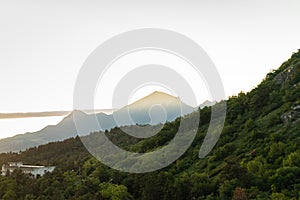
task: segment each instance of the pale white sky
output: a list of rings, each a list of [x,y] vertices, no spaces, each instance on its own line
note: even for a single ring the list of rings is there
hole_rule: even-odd
[[[0,0],[0,112],[18,112],[72,109],[74,84],[80,67],[91,52],[104,41],[117,34],[134,29],[148,27],[169,29],[184,34],[198,43],[209,55],[216,65],[224,84],[226,96],[237,94],[240,90],[249,91],[259,83],[271,69],[277,68],[300,47],[300,11],[300,1],[275,1],[267,0],[263,1],[255,0],[202,1],[197,0],[191,1],[158,1],[130,0],[126,1],[72,0],[26,0]],[[97,104],[98,108],[109,108],[109,102],[102,102]]]

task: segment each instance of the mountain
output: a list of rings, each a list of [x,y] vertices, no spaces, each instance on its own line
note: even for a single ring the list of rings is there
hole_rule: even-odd
[[[48,126],[37,132],[22,134],[0,140],[0,152],[16,152],[27,149],[27,148],[56,141],[61,141],[68,138],[77,136],[78,135],[83,136],[95,131],[108,130],[117,126],[121,126],[137,124],[150,124],[152,125],[166,122],[167,121],[172,121],[177,117],[190,113],[196,109],[181,102],[179,98],[160,92],[155,92],[137,101],[114,112],[113,114],[109,115],[103,113],[91,114],[87,114],[81,111],[76,110],[71,113],[56,125]],[[129,117],[128,112],[130,114],[131,120]],[[98,121],[95,121],[95,116]],[[75,119],[76,125],[74,122]]]
[[[213,150],[204,159],[199,159],[199,150],[207,131],[211,112],[211,107],[205,107],[200,110],[201,120],[197,134],[192,144],[183,156],[167,167],[153,172],[141,174],[134,174],[114,170],[104,165],[89,154],[82,144],[79,137],[67,139],[61,142],[55,142],[29,149],[20,153],[8,153],[0,154],[0,165],[9,161],[22,161],[27,164],[34,164],[56,166],[56,170],[52,173],[35,180],[17,171],[0,178],[0,198],[5,199],[126,199],[144,199],[148,200],[159,199],[187,200],[194,199],[225,199],[243,200],[250,199],[273,199],[277,200],[294,199],[299,199],[300,195],[300,66],[300,50],[277,69],[270,72],[258,86],[248,93],[241,92],[236,96],[230,97],[227,101],[227,117],[221,136]],[[176,134],[180,120],[165,123],[163,129],[155,136],[145,139],[137,139],[124,134],[120,128],[114,128],[107,132],[96,132],[86,137],[96,137],[104,133],[115,144],[131,152],[151,152],[164,147]],[[192,120],[194,112],[185,116]],[[131,166],[131,159],[126,163]]]
[[[167,121],[172,121],[179,116],[184,115],[190,113],[196,109],[181,102],[179,98],[173,96],[165,93],[156,91],[145,97],[127,106],[126,106],[114,113],[115,117],[119,120],[120,125],[128,125],[132,124],[130,119],[128,116],[129,113],[134,122],[138,124],[154,124],[163,123]]]

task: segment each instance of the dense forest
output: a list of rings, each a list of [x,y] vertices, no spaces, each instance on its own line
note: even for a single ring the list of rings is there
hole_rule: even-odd
[[[53,173],[47,173],[41,177],[34,179],[18,170],[0,177],[0,198],[13,200],[22,199],[30,200],[91,199],[143,199],[147,200],[170,199],[233,199],[237,200],[250,199],[300,199],[300,193],[300,54],[300,50],[277,69],[270,72],[258,86],[248,93],[241,92],[236,96],[232,96],[227,100],[227,115],[225,125],[220,138],[214,149],[204,159],[198,159],[199,150],[206,133],[210,119],[211,107],[206,107],[197,111],[202,115],[195,141],[182,157],[167,167],[157,171],[143,174],[134,174],[122,172],[107,167],[91,156],[83,146],[79,137],[69,139],[32,148],[22,152],[0,154],[0,165],[9,161],[22,161],[26,164],[36,164],[48,166],[57,166]],[[120,128],[115,128],[110,131],[93,133],[90,135],[106,134],[114,143],[123,148],[136,152],[148,152],[166,145],[175,135],[180,122],[180,117],[172,122],[167,122],[159,134],[147,139],[137,139],[124,134]],[[185,117],[192,118],[193,113]]]

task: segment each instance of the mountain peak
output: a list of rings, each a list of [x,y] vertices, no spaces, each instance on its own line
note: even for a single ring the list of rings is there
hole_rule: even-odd
[[[161,91],[155,91],[153,92],[147,96],[158,95],[162,95],[173,96],[171,95],[170,95]]]
[[[70,114],[77,115],[86,115],[86,113],[80,110],[75,110],[77,109],[73,110],[74,111]]]
[[[168,103],[166,104],[172,103],[176,103],[176,104],[180,103],[180,99],[179,98],[163,92],[159,91],[154,91],[154,92],[138,100],[131,104],[130,103],[130,107],[136,107],[134,106],[141,107],[142,107],[153,104],[163,104]]]
[[[80,110],[75,110],[77,109],[73,110],[73,111],[68,114],[70,115],[67,115],[64,119],[64,120],[69,119],[73,120],[73,117],[76,116],[77,117],[86,116],[87,114]]]
[[[159,91],[155,91],[150,94],[140,99],[141,100],[149,98],[163,98],[160,100],[169,99],[179,99],[179,97],[174,96],[167,93],[166,93]]]

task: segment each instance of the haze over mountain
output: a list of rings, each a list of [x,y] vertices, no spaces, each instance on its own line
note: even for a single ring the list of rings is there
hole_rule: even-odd
[[[100,131],[109,130],[117,126],[121,126],[139,124],[143,125],[148,124],[154,125],[155,124],[164,123],[167,121],[172,121],[178,117],[192,112],[197,109],[182,103],[179,98],[170,95],[162,92],[153,92],[153,93],[131,104],[120,109],[109,115],[104,113],[88,114],[82,111],[76,110],[71,113],[56,125],[48,126],[37,132],[22,134],[0,140],[0,152],[18,151],[50,142],[59,141],[79,135],[82,136],[86,135],[94,131]],[[75,126],[74,119],[76,117],[76,124]],[[95,121],[95,116],[97,120]]]

